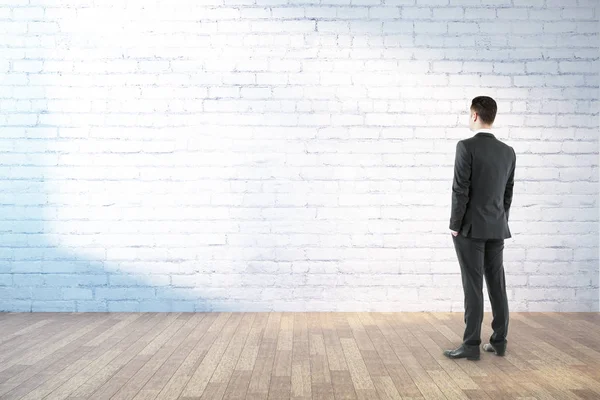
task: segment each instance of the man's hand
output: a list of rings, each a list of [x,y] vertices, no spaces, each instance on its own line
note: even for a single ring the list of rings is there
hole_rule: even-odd
[[[451,233],[454,237],[458,236],[458,232],[456,231],[452,231],[451,229]]]

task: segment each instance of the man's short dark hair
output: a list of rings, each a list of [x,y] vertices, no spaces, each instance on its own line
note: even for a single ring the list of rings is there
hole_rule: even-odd
[[[497,105],[494,99],[490,97],[484,96],[479,96],[472,99],[471,110],[478,114],[482,122],[489,125],[493,124],[497,111]]]

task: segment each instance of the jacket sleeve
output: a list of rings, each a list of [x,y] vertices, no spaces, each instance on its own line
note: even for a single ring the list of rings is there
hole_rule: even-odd
[[[504,194],[504,209],[508,221],[510,208],[512,201],[513,196],[514,178],[516,163],[516,155],[513,148],[513,159],[511,168],[507,182]]]
[[[457,143],[454,170],[454,175],[452,189],[452,200],[450,224],[450,229],[454,231],[460,231],[469,199],[469,193],[471,181],[471,172],[472,162],[471,155],[462,140]]]

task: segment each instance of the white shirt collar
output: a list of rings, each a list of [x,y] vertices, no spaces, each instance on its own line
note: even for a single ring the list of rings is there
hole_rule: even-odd
[[[478,133],[480,132],[493,134],[492,130],[490,129],[478,129],[477,132]]]

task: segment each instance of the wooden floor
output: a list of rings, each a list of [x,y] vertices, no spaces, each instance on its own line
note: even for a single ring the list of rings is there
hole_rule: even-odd
[[[461,342],[463,322],[461,313],[323,313],[57,314],[5,314],[0,314],[0,399],[366,399],[600,399],[600,313],[512,313],[506,358],[483,352],[481,361],[449,360],[442,355],[443,349],[456,347]],[[490,337],[490,314],[485,315],[482,340]]]

